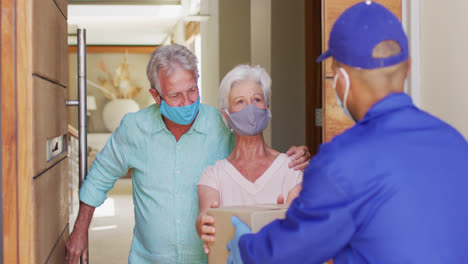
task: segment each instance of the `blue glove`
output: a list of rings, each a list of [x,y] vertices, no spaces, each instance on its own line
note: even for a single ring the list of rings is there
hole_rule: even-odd
[[[240,237],[245,234],[249,234],[252,233],[251,229],[237,217],[233,216],[231,219],[231,221],[236,230],[233,238],[227,245],[227,250],[231,252],[230,253],[228,257],[227,264],[242,264],[242,260],[240,255],[239,242]]]

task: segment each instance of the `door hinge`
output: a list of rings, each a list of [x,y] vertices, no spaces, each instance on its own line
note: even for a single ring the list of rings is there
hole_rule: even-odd
[[[322,108],[319,108],[315,109],[315,126],[318,127],[322,127]]]

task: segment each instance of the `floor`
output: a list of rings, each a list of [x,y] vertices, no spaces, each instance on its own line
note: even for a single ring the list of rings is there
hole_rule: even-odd
[[[108,193],[108,198],[105,203],[96,209],[91,224],[89,234],[89,257],[90,263],[103,263],[124,264],[128,263],[128,255],[133,234],[134,218],[133,203],[131,194],[132,190],[132,186],[131,179],[119,179],[115,184],[114,188]]]

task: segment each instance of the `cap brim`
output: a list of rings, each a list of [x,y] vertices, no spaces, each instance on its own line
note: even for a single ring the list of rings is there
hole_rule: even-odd
[[[316,60],[316,62],[320,62],[330,57],[331,57],[332,54],[331,53],[330,49],[326,51],[319,56]]]

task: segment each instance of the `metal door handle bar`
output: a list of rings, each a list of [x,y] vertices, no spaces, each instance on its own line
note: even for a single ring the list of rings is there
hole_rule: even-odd
[[[87,133],[86,114],[87,110],[86,99],[87,90],[86,85],[86,29],[77,29],[77,46],[78,68],[78,100],[69,100],[66,102],[67,106],[78,106],[79,132],[79,187],[81,187],[82,182],[86,179],[87,173]],[[89,259],[88,255],[88,261],[79,260],[81,264],[88,263]]]

